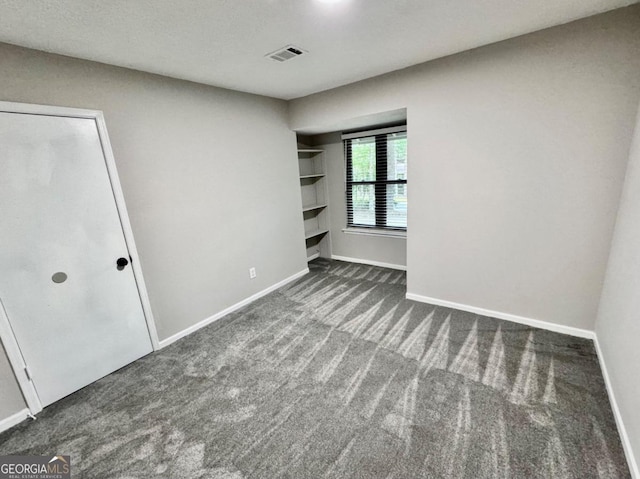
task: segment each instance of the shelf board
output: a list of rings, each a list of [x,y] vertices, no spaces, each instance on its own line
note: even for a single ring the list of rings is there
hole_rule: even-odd
[[[298,153],[321,153],[325,150],[320,149],[308,148],[304,148],[302,149],[297,149]]]
[[[304,179],[319,178],[323,177],[326,175],[323,173],[321,174],[302,175],[301,174],[300,179]]]
[[[305,212],[311,211],[324,208],[327,207],[327,204],[315,204],[317,205],[312,205],[304,207],[302,211]]]
[[[307,232],[305,232],[305,240],[307,239],[314,238],[314,237],[322,235],[328,232],[329,230],[325,228],[326,229],[320,229]]]

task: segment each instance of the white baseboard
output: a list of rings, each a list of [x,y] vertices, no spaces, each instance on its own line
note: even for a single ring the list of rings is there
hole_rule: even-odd
[[[615,396],[614,392],[612,388],[610,379],[603,354],[596,334],[594,341],[601,369],[607,390],[610,403],[613,411],[619,434],[623,447],[629,468],[633,479],[640,479],[640,471],[632,449],[628,434],[623,421]]]
[[[375,261],[356,258],[342,256],[336,255],[331,255],[331,259],[355,263],[363,264],[382,267],[392,269],[406,271],[406,266],[395,264],[381,262]]]
[[[511,314],[453,302],[410,293],[406,293],[407,299],[430,304],[438,306],[442,306],[455,309],[514,322],[538,328],[578,337],[595,340],[595,331],[572,327]]]
[[[30,411],[26,408],[4,419],[0,420],[0,433],[7,430],[12,427],[18,424],[31,416]]]
[[[309,273],[309,269],[305,267],[305,269],[267,288],[229,307],[181,331],[159,342],[160,348],[163,348],[182,338],[235,311],[266,295],[287,284]]]

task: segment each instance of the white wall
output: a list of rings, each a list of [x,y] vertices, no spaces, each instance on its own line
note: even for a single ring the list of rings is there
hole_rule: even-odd
[[[346,213],[345,179],[343,146],[340,133],[312,136],[311,141],[314,146],[324,149],[325,161],[327,168],[327,176],[329,199],[329,219],[331,234],[331,245],[332,255],[336,255],[366,262],[374,262],[406,267],[406,238],[398,238],[355,234],[342,232],[346,225],[347,220]]]
[[[287,126],[287,106],[285,102],[196,84],[0,44],[0,100],[79,107],[104,111],[160,338],[164,339],[306,268],[295,137]],[[257,268],[257,279],[249,280],[248,268]]]
[[[640,89],[640,6],[634,6],[564,25],[290,102],[290,125],[297,130],[316,131],[341,119],[353,118],[407,107],[409,184],[407,261],[409,293],[590,330],[593,329],[622,184]]]
[[[631,447],[637,458],[640,453],[640,416],[637,411],[640,404],[640,349],[637,344],[640,337],[640,111],[639,109],[633,143],[629,156],[629,163],[612,245],[596,326],[598,340],[611,383],[612,389],[624,423]],[[640,477],[640,471],[635,463],[635,477]]]

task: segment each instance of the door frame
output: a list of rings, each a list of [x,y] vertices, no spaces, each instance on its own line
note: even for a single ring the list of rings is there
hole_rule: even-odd
[[[36,115],[90,119],[95,121],[104,157],[107,171],[125,241],[131,260],[131,264],[149,335],[154,351],[160,349],[159,340],[151,306],[126,206],[104,118],[103,112],[98,110],[91,110],[44,105],[9,102],[0,101],[0,113],[15,113]],[[0,297],[0,337],[15,376],[31,414],[35,415],[43,409],[34,386],[28,375],[26,365]]]

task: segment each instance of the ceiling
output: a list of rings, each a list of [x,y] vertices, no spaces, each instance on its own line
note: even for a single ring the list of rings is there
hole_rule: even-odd
[[[32,48],[236,90],[285,99],[297,98],[451,54],[634,3],[638,0],[233,0],[0,0],[0,41]],[[290,43],[309,53],[280,64],[263,56]]]

